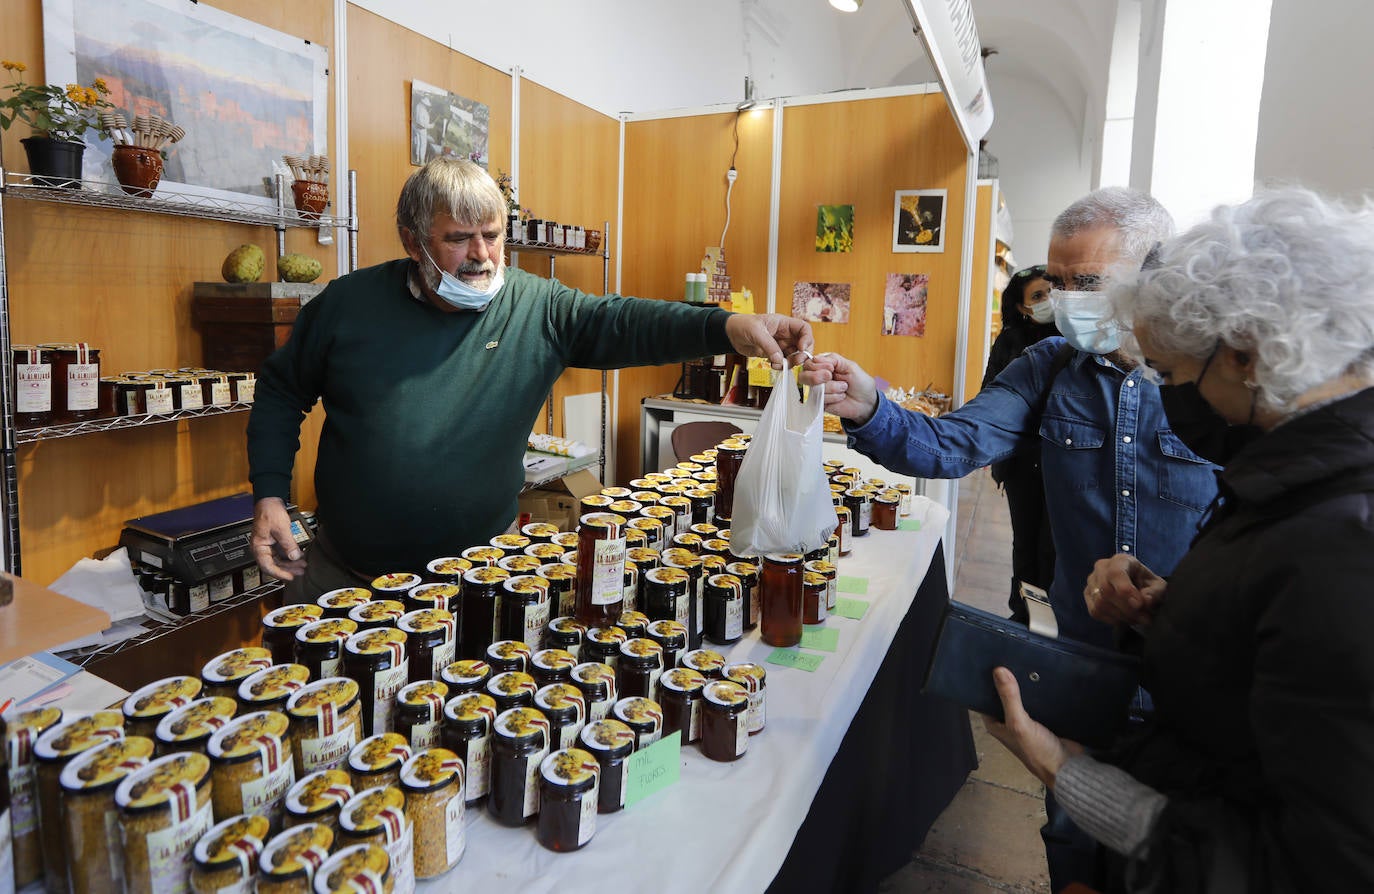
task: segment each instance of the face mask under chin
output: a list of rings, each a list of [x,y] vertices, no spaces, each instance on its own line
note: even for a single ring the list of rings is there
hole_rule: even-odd
[[[433,269],[425,269],[425,281],[429,286],[445,303],[460,310],[475,311],[483,311],[504,284],[504,267],[499,264],[494,265],[494,271],[485,287],[480,289],[470,285],[458,277],[441,269],[422,245],[421,249]],[[433,281],[437,272],[438,282]]]

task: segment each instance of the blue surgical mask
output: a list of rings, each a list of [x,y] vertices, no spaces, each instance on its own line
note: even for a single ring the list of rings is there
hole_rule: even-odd
[[[1110,353],[1120,347],[1120,331],[1116,322],[1111,319],[1111,304],[1103,294],[1099,292],[1052,290],[1050,300],[1054,306],[1055,325],[1073,348],[1088,353],[1102,355]]]
[[[440,282],[434,290],[438,296],[448,304],[460,310],[475,311],[483,311],[504,284],[504,267],[498,264],[496,271],[485,290],[474,288],[456,276],[445,271],[437,265],[426,249],[422,247],[425,256],[440,274]]]
[[[1055,318],[1055,311],[1054,302],[1050,300],[1045,300],[1029,306],[1029,315],[1031,320],[1038,324],[1047,324],[1053,322]]]

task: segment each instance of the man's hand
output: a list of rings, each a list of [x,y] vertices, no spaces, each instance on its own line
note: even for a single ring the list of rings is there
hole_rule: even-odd
[[[1127,554],[1118,554],[1107,559],[1098,559],[1086,583],[1084,596],[1090,615],[1096,620],[1110,624],[1126,624],[1136,626],[1148,626],[1163,600],[1167,589],[1167,581],[1152,572],[1135,557]]]
[[[1025,711],[1019,692],[1019,685],[1013,673],[1002,666],[993,670],[994,682],[1003,705],[1005,721],[1000,722],[984,715],[985,728],[1015,755],[1025,767],[1052,791],[1058,771],[1069,757],[1083,753],[1084,749],[1078,743],[1060,738],[1046,727],[1033,720]]]
[[[808,323],[792,317],[775,314],[732,314],[726,321],[726,332],[736,352],[745,356],[766,357],[775,369],[784,369],[785,359],[799,352],[810,353],[814,346],[814,336]]]
[[[855,363],[837,354],[825,353],[812,358],[805,363],[800,378],[801,383],[808,386],[825,385],[825,409],[843,418],[863,423],[868,421],[876,411],[878,404],[878,394],[875,380]]]
[[[259,567],[266,574],[276,579],[289,580],[304,572],[306,564],[302,551],[292,535],[291,520],[283,500],[275,497],[265,497],[255,503],[254,519],[250,539],[250,544]]]

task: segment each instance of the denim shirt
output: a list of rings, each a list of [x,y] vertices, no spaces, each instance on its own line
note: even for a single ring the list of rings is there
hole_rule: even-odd
[[[1061,636],[1111,647],[1111,627],[1091,619],[1082,593],[1095,561],[1122,551],[1136,556],[1155,573],[1166,577],[1189,547],[1203,512],[1217,493],[1215,466],[1193,454],[1169,428],[1156,385],[1145,379],[1140,368],[1126,374],[1105,358],[1077,351],[1054,379],[1042,416],[1038,413],[1053,358],[1065,341],[1055,336],[1030,347],[977,396],[956,411],[937,418],[902,409],[882,396],[874,417],[862,426],[846,425],[849,446],[895,472],[926,478],[959,478],[1039,442],[1049,521],[1057,554],[1053,581],[1049,593]]]

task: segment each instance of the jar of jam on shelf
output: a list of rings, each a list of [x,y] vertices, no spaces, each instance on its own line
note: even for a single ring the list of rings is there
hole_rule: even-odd
[[[632,697],[657,698],[658,681],[664,669],[662,647],[654,641],[645,638],[627,639],[620,646],[620,654],[617,669],[617,684],[622,698]]]
[[[743,636],[744,614],[744,588],[739,578],[731,574],[713,574],[707,579],[704,591],[704,639],[719,645],[729,645],[739,640]]]
[[[696,741],[700,738],[701,692],[707,682],[706,678],[698,672],[689,668],[679,667],[665,672],[660,679],[660,703],[664,714],[663,735],[668,736],[675,732],[681,732],[681,740],[684,744]]]
[[[381,786],[394,786],[399,784],[400,767],[413,755],[406,738],[397,733],[391,732],[365,738],[351,749],[346,764],[354,790],[359,792]]]
[[[587,723],[579,735],[580,746],[596,760],[600,768],[599,791],[597,801],[598,813],[613,813],[624,808],[628,785],[628,759],[635,747],[635,732],[622,722],[612,719],[604,719]]]
[[[372,592],[366,588],[356,587],[350,587],[329,591],[323,594],[316,600],[316,604],[320,606],[323,618],[334,618],[347,619],[349,613],[353,608],[366,603],[372,599]]]
[[[605,663],[613,668],[618,664],[620,644],[629,639],[621,628],[613,626],[604,628],[594,627],[587,630],[580,658],[584,661]]]
[[[449,686],[441,680],[426,680],[410,683],[398,692],[395,709],[395,730],[415,752],[440,745],[444,705],[449,696]]]
[[[749,695],[749,703],[747,720],[750,735],[756,734],[764,730],[766,719],[766,671],[761,665],[753,663],[739,663],[728,665],[724,670],[724,678],[743,686]]]
[[[718,652],[708,649],[698,649],[683,653],[679,661],[679,666],[694,670],[703,675],[707,680],[722,679],[725,662],[724,657]]]
[[[338,815],[343,805],[355,795],[350,778],[346,771],[337,768],[307,772],[288,789],[284,799],[285,811],[283,825],[288,829],[308,825],[329,829],[331,842],[338,825]]]
[[[579,748],[556,750],[545,757],[540,766],[540,806],[536,837],[541,845],[556,852],[568,852],[578,850],[590,841],[595,832],[599,801],[600,765],[593,755]]]
[[[264,649],[268,650],[268,664],[290,663],[295,660],[295,636],[300,628],[321,618],[322,610],[318,605],[306,603],[286,605],[268,612],[263,619],[262,641]]]
[[[497,714],[495,701],[486,693],[469,693],[451,699],[444,707],[444,724],[441,737],[444,748],[454,752],[463,760],[466,771],[465,795],[467,805],[472,806],[486,798],[489,792],[491,752],[490,739]]]
[[[578,734],[586,721],[585,701],[579,689],[569,683],[555,683],[541,688],[535,694],[534,707],[541,712],[549,723],[549,743],[552,748],[574,747]]]
[[[408,681],[412,683],[435,680],[439,678],[443,670],[455,661],[456,637],[456,620],[451,613],[444,609],[431,608],[410,612],[401,616],[397,623],[397,629],[406,634],[410,659]]]
[[[532,655],[530,665],[530,673],[540,688],[553,684],[570,682],[572,669],[578,662],[577,657],[565,650],[554,648],[540,650]]]
[[[462,760],[452,751],[440,747],[417,752],[401,769],[400,786],[405,798],[405,812],[416,830],[414,854],[414,874],[419,879],[436,878],[453,869],[461,859],[465,850],[465,769]]]
[[[872,511],[871,497],[868,491],[856,488],[845,491],[845,506],[849,509],[851,516],[851,533],[853,537],[860,537],[867,536],[870,530]]]
[[[461,659],[441,670],[440,678],[450,689],[450,698],[470,692],[478,693],[485,692],[486,681],[495,673],[489,663],[479,659]]]
[[[539,768],[549,751],[548,722],[538,709],[521,707],[499,714],[495,722],[491,745],[491,785],[487,807],[493,818],[504,826],[520,826],[539,811]]]
[[[749,696],[746,690],[737,683],[721,680],[708,682],[703,691],[703,705],[701,749],[704,756],[712,760],[728,762],[737,760],[747,752],[749,735]]]
[[[590,628],[612,626],[623,609],[623,587],[625,556],[624,518],[610,513],[590,513],[582,517],[579,529],[577,586],[574,616]]]
[[[580,660],[581,649],[586,630],[585,626],[577,622],[575,618],[566,616],[554,618],[550,621],[545,632],[544,644],[546,648],[559,649],[572,654],[575,658]]]
[[[397,599],[383,598],[376,598],[350,609],[347,617],[356,623],[360,631],[396,627],[396,623],[405,612],[404,603]]]
[[[760,588],[761,592],[761,614],[760,618],[761,638],[767,644],[780,647],[794,646],[800,642],[803,624],[803,557],[799,554],[771,554],[765,557]]]
[[[760,607],[760,595],[758,587],[759,577],[758,565],[742,561],[726,564],[726,572],[740,581],[743,603],[743,620],[744,630],[749,631],[755,629],[759,621]]]
[[[316,680],[337,676],[342,673],[344,644],[349,637],[357,633],[357,623],[347,618],[330,618],[308,623],[296,629],[294,655],[296,663],[304,666],[309,670],[311,679]]]
[[[803,623],[807,625],[823,624],[828,616],[827,600],[828,586],[825,576],[816,572],[803,570]]]
[[[571,672],[571,682],[582,694],[586,711],[586,722],[603,719],[609,715],[611,707],[619,698],[615,670],[605,663],[588,661],[577,665]]]
[[[688,636],[686,627],[674,620],[657,620],[650,623],[646,631],[647,637],[660,645],[663,650],[665,667],[672,667],[677,666],[679,657],[687,651]]]
[[[885,490],[880,492],[872,499],[871,522],[873,527],[882,530],[897,530],[900,499],[900,494],[894,490]]]
[[[345,643],[343,661],[344,674],[357,682],[360,690],[362,711],[362,729],[365,737],[392,729],[392,710],[396,694],[409,680],[408,656],[406,648],[407,634],[393,628],[381,628],[353,634]]]
[[[430,561],[426,566],[426,573],[432,582],[456,585],[461,585],[463,574],[473,567],[473,563],[463,557],[441,557]]]
[[[532,652],[540,647],[544,629],[550,616],[550,605],[547,579],[531,574],[523,574],[506,579],[502,584],[502,590],[498,598],[498,611],[497,634],[501,640],[519,640],[524,642]]]
[[[532,655],[532,651],[527,643],[522,640],[501,640],[491,644],[486,651],[486,662],[491,665],[494,674],[516,671],[521,672],[527,672]]]
[[[548,581],[550,613],[556,612],[558,617],[571,617],[575,609],[577,567],[567,562],[567,552],[561,557],[566,561],[544,565],[535,571],[536,576]]]
[[[12,349],[15,389],[15,425],[21,429],[44,427],[53,424],[54,410],[53,396],[54,390],[53,350],[29,345],[13,345]]]
[[[49,344],[39,346],[50,353],[52,370],[52,412],[50,424],[62,424],[97,418],[99,408],[100,350],[85,343],[71,344]]]
[[[460,585],[456,583],[438,582],[422,584],[413,588],[404,596],[403,603],[407,613],[420,610],[435,609],[443,610],[457,616],[461,591]]]
[[[458,654],[460,658],[476,659],[484,657],[488,646],[495,640],[499,638],[496,634],[498,596],[502,583],[510,577],[509,572],[499,568],[480,565],[466,572],[463,577],[463,592],[460,601],[459,625],[460,639]]]
[[[265,648],[248,647],[230,651],[217,656],[205,664],[201,671],[202,695],[206,697],[218,696],[232,699],[236,697],[239,684],[249,676],[276,663],[291,663],[291,651],[288,646],[284,662],[274,662],[272,652]],[[312,606],[291,606],[302,608],[315,608]]]
[[[621,614],[616,626],[624,630],[628,639],[640,638],[645,636],[650,619],[643,612],[628,610]]]

